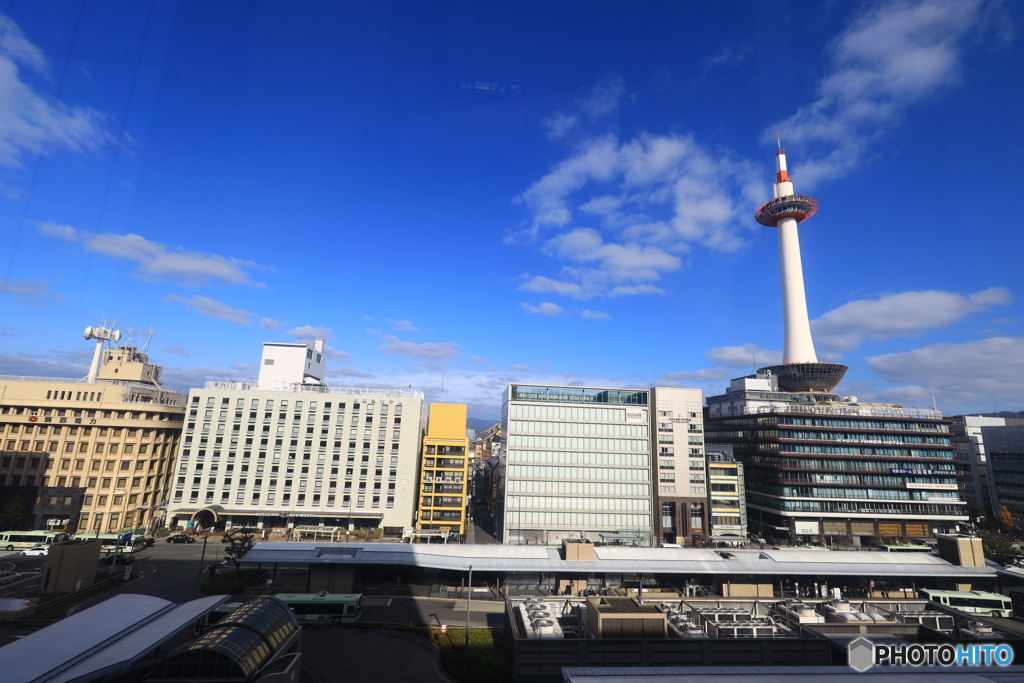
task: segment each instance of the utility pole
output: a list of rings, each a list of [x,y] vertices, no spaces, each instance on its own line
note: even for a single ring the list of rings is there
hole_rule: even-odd
[[[209,536],[204,537],[203,547],[201,555],[201,559],[199,565],[198,579],[196,585],[195,596],[197,599],[203,575],[203,566],[205,559],[205,555]]]
[[[464,675],[468,670],[469,648],[470,619],[472,590],[472,565],[469,565],[468,587],[467,598],[465,646]]]

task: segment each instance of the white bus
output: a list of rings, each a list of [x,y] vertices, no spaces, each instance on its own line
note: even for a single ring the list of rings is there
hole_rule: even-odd
[[[928,589],[919,589],[919,596],[960,611],[985,616],[1009,618],[1013,616],[1011,598],[1001,594],[978,591],[951,591]]]
[[[117,552],[119,554],[129,554],[146,547],[146,541],[144,536],[132,534],[130,541],[123,538],[131,532],[124,532],[120,534],[116,533],[97,534],[95,533],[83,533],[75,534],[75,540],[97,540],[101,542],[101,553],[109,554]],[[118,538],[122,538],[119,545]]]
[[[33,531],[6,531],[0,532],[0,549],[8,551],[28,549],[38,544],[44,544],[51,545],[69,540],[70,536],[65,532],[45,531],[35,530]]]

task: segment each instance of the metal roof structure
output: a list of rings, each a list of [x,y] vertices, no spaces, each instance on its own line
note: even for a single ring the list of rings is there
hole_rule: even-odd
[[[672,548],[641,548],[618,546],[599,546],[594,549],[595,561],[564,561],[557,547],[492,545],[280,542],[258,543],[241,561],[246,564],[357,565],[398,565],[459,571],[473,567],[474,571],[586,573],[597,572],[640,573],[733,574],[772,576],[812,575],[864,577],[873,576],[993,578],[996,570],[988,567],[954,565],[934,555],[923,553],[891,553],[862,551],[758,550],[730,549],[721,553],[710,549]]]
[[[0,648],[0,671],[4,672],[3,679],[11,683],[66,683],[94,680],[98,677],[129,668],[168,639],[229,599],[227,595],[206,597],[180,605],[155,597],[131,594],[120,594]]]
[[[847,666],[783,666],[761,667],[749,666],[745,667],[654,667],[647,668],[627,667],[567,667],[563,669],[563,682],[568,683],[642,683],[646,681],[661,683],[734,683],[746,681],[753,683],[793,683],[841,680],[848,678],[863,683],[899,683],[918,680],[929,683],[1011,683],[1024,682],[1024,666],[960,666],[948,667],[926,666],[877,666],[861,672]]]

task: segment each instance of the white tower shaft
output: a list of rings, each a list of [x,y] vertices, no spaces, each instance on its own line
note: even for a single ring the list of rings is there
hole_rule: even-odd
[[[784,314],[784,363],[797,363],[818,362],[810,330],[797,225],[798,221],[793,217],[780,218],[777,224]],[[793,185],[788,176],[785,152],[780,149],[776,156],[777,181],[774,185],[774,198],[793,195]]]
[[[784,342],[783,363],[818,362],[811,334],[806,299],[798,234],[797,221],[793,218],[784,218],[777,224],[781,274],[784,320]]]

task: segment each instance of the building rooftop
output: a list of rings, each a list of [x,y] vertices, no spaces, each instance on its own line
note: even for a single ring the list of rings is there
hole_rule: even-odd
[[[465,571],[471,564],[475,571],[513,572],[587,572],[737,574],[767,576],[808,575],[861,577],[870,576],[989,578],[996,576],[994,568],[954,565],[935,555],[923,553],[887,553],[870,551],[730,550],[732,560],[710,549],[644,548],[617,546],[594,547],[595,561],[566,561],[561,558],[560,548],[543,546],[410,544],[284,542],[258,543],[243,559],[245,564],[308,564],[397,565]]]

